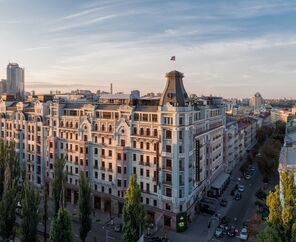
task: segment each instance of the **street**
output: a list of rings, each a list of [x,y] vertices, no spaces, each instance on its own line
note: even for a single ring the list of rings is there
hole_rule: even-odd
[[[239,169],[241,162],[237,164],[237,165],[232,172],[231,179],[230,183],[220,199],[222,198],[228,201],[228,205],[225,207],[220,207],[217,213],[220,217],[227,216],[230,220],[230,222],[236,226],[240,230],[242,226],[243,222],[250,218],[256,208],[255,203],[256,199],[255,195],[257,190],[262,186],[262,177],[259,170],[258,171],[257,166],[254,174],[250,180],[241,179],[241,173]],[[168,238],[173,242],[193,242],[224,241],[240,241],[240,239],[236,237],[230,237],[225,235],[221,238],[215,238],[214,234],[219,222],[216,216],[212,216],[207,214],[199,214],[193,221],[190,225],[188,229],[182,233],[178,233],[170,231],[168,233]],[[241,184],[245,186],[245,190],[242,194],[241,200],[237,201],[232,198],[234,197],[230,195],[231,191],[235,186],[237,184]],[[211,221],[211,225],[209,229],[208,227],[209,221]],[[234,218],[237,218],[236,223]]]

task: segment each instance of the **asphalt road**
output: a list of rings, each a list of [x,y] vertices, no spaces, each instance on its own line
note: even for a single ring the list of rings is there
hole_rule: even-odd
[[[259,188],[262,187],[262,176],[256,166],[256,171],[250,180],[240,179],[241,172],[237,170],[233,170],[232,179],[228,187],[224,193],[223,198],[229,202],[228,205],[229,207],[225,209],[225,215],[230,219],[230,223],[234,225],[240,230],[242,227],[243,222],[249,219],[255,209],[256,193]],[[245,190],[242,194],[242,199],[238,201],[234,200],[230,193],[236,183],[245,185]],[[240,239],[236,237],[230,237],[224,234],[224,238],[214,238],[210,241],[240,241]],[[235,220],[236,217],[236,222]]]

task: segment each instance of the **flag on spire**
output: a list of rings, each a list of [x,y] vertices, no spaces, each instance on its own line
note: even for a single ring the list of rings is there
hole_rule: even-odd
[[[175,55],[174,57],[173,55],[170,59],[171,61],[175,61],[176,59]]]

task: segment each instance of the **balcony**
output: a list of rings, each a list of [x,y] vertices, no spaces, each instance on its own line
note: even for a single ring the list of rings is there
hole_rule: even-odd
[[[172,185],[172,181],[166,180],[165,181],[164,179],[163,184],[168,185],[172,186],[170,185]]]
[[[163,166],[164,171],[165,170],[172,171],[172,167],[170,166]]]
[[[104,167],[100,167],[100,170],[105,171],[106,171],[106,168]]]

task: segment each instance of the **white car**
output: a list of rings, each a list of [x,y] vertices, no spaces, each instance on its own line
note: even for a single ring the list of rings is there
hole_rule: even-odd
[[[223,236],[223,228],[219,227],[218,226],[215,232],[215,237],[219,238]]]
[[[239,184],[238,189],[240,192],[244,192],[245,188],[244,185],[240,185]]]
[[[242,227],[239,238],[242,240],[247,240],[248,238],[248,232],[247,228],[244,227],[243,229]]]

